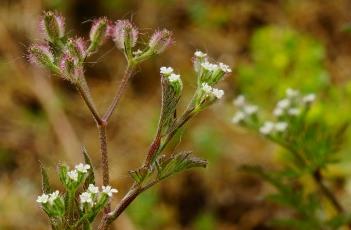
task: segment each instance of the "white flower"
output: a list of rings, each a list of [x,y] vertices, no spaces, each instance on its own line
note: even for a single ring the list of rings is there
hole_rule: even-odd
[[[49,195],[45,194],[40,195],[42,196],[38,196],[36,202],[43,204],[46,204],[49,200]]]
[[[212,94],[218,99],[222,98],[224,94],[224,91],[220,89],[214,88],[212,90]]]
[[[170,82],[174,82],[182,80],[180,79],[180,75],[178,75],[173,73],[168,77],[170,78],[168,78]]]
[[[99,188],[93,185],[94,184],[89,184],[88,189],[89,192],[93,194],[95,194],[99,193]]]
[[[203,58],[207,56],[207,54],[202,52],[202,51],[197,50],[194,54],[195,56],[199,58]]]
[[[208,61],[204,61],[206,62],[201,63],[201,66],[205,69],[209,71],[214,71],[218,69],[218,65],[217,64],[209,63]]]
[[[201,89],[206,93],[211,93],[212,91],[212,87],[206,83],[202,83],[202,85]]]
[[[133,52],[134,57],[135,56],[138,56],[144,52],[139,49],[138,50]]]
[[[246,118],[246,114],[244,114],[244,113],[240,111],[238,112],[233,116],[232,121],[234,124],[237,124],[244,120]]]
[[[288,114],[292,116],[296,116],[300,114],[300,109],[296,108],[291,108],[288,110]]]
[[[113,188],[110,186],[102,186],[102,192],[106,194],[110,197],[112,197],[113,193],[117,193],[118,191],[118,190]]]
[[[219,63],[219,66],[223,72],[227,73],[231,73],[232,72],[231,68],[227,65],[223,63]]]
[[[314,95],[316,94],[309,94],[305,96],[302,98],[302,101],[305,103],[313,103],[311,102],[315,101],[316,96]]]
[[[79,197],[80,197],[80,201],[82,204],[86,203],[93,204],[93,202],[92,198],[91,193],[87,192],[83,192]]]
[[[172,67],[161,67],[160,69],[160,73],[164,75],[168,75],[172,74],[174,70],[173,69]]]
[[[74,181],[77,181],[78,179],[78,174],[77,170],[72,170],[67,173],[68,177]]]
[[[89,164],[85,164],[81,163],[75,166],[75,168],[76,170],[83,173],[87,173],[87,169],[88,170],[90,169],[90,165]]]
[[[279,101],[278,100],[277,106],[278,108],[285,109],[289,107],[291,103],[289,99],[285,98],[287,99],[283,99]]]
[[[299,95],[299,91],[289,88],[286,90],[286,94],[288,98],[293,98],[298,96]]]
[[[242,95],[238,95],[240,96],[237,96],[233,103],[234,103],[235,106],[239,107],[243,107],[246,103],[245,97]]]
[[[249,115],[255,114],[258,110],[258,107],[254,105],[248,105],[243,108],[243,109],[246,114]]]
[[[49,203],[51,204],[57,199],[59,195],[59,191],[56,191],[50,194],[49,195]]]
[[[276,131],[281,132],[285,131],[287,129],[288,125],[286,122],[277,122],[274,127]]]
[[[274,116],[278,117],[282,115],[283,115],[284,111],[284,110],[278,107],[279,108],[275,108],[273,112]]]
[[[265,134],[263,135],[267,135],[269,134],[274,130],[275,126],[276,125],[272,122],[268,121],[267,122],[266,121],[260,129],[259,128],[260,133]]]

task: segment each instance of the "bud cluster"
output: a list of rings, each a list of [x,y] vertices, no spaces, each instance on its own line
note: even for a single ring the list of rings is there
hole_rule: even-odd
[[[274,110],[273,111],[273,116],[276,118],[277,122],[269,121],[261,121],[258,116],[258,107],[254,105],[248,103],[243,95],[239,95],[234,101],[234,105],[238,110],[232,119],[233,123],[242,125],[247,127],[252,128],[264,135],[280,135],[289,130],[289,126],[294,126],[293,124],[300,118],[305,116],[310,107],[311,103],[316,99],[314,94],[301,95],[299,91],[288,88],[286,91],[286,97],[278,101]]]
[[[64,201],[63,196],[59,194],[59,191],[56,191],[49,194],[47,194],[43,193],[42,195],[38,196],[36,201],[41,204],[43,208],[49,216],[55,217],[59,217],[64,215],[65,209],[65,205]]]

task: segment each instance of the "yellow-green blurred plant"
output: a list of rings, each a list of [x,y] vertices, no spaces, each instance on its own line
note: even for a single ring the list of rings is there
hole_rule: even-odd
[[[284,219],[278,219],[273,222],[276,224],[284,225],[289,228],[302,230],[317,229],[325,230],[338,229],[343,226],[348,225],[351,221],[351,215],[346,212],[341,202],[334,191],[326,185],[326,181],[323,172],[328,166],[338,161],[337,153],[343,142],[347,124],[342,125],[339,127],[330,127],[321,119],[309,119],[309,114],[312,104],[315,100],[315,94],[309,94],[303,95],[299,91],[288,88],[286,91],[286,96],[277,103],[272,113],[272,117],[268,120],[262,117],[259,112],[259,108],[255,105],[248,103],[244,96],[239,96],[235,99],[234,103],[238,110],[232,119],[233,123],[238,124],[259,134],[285,149],[287,156],[280,171],[268,171],[258,166],[245,166],[244,169],[257,174],[276,188],[276,193],[268,196],[271,201],[291,208],[295,210],[297,215]],[[332,205],[336,212],[336,215],[331,215],[322,203],[324,198]],[[312,190],[308,189],[304,180],[307,176],[314,182],[316,189]]]
[[[146,44],[138,42],[139,31],[129,20],[119,20],[113,23],[104,17],[93,21],[88,41],[80,37],[73,37],[66,32],[65,20],[62,16],[52,12],[45,12],[40,24],[46,38],[40,43],[31,45],[28,50],[30,62],[48,70],[54,75],[64,79],[75,87],[82,97],[97,125],[99,136],[102,167],[102,186],[101,191],[95,184],[95,179],[93,167],[86,151],[84,151],[85,164],[79,164],[72,170],[62,163],[59,167],[59,178],[65,189],[65,192],[55,191],[51,188],[46,171],[42,167],[43,194],[36,199],[48,216],[53,229],[92,229],[92,225],[99,212],[103,210],[103,216],[100,222],[99,229],[108,229],[109,225],[119,217],[134,200],[140,194],[164,179],[184,170],[195,167],[206,167],[207,162],[192,155],[190,151],[167,154],[166,147],[174,138],[189,120],[221,98],[225,91],[213,87],[231,71],[230,67],[222,63],[210,63],[206,53],[196,51],[193,58],[194,68],[197,80],[197,87],[192,98],[184,112],[180,114],[176,112],[178,103],[182,95],[183,85],[180,75],[175,73],[172,67],[160,67],[162,93],[161,112],[155,137],[146,154],[144,163],[138,169],[128,171],[135,182],[115,208],[111,210],[110,199],[117,190],[112,188],[109,184],[109,161],[107,147],[106,129],[113,113],[116,109],[130,79],[134,74],[137,67],[143,62],[161,53],[173,43],[172,33],[166,29],[157,31],[152,35]],[[84,74],[86,61],[92,54],[96,53],[107,39],[112,39],[117,47],[124,54],[127,64],[124,75],[112,101],[102,117],[96,107]]]

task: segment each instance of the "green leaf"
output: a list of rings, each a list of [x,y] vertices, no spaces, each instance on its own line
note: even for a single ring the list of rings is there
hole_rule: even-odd
[[[83,188],[86,189],[88,188],[89,184],[94,184],[95,186],[95,178],[93,166],[91,162],[91,160],[89,156],[85,147],[82,147],[82,153],[84,157],[85,163],[89,165],[90,165],[90,169],[88,170],[88,174],[86,178],[84,183]]]
[[[163,156],[158,159],[157,168],[158,174],[158,178],[162,180],[163,179],[173,175],[184,170],[196,167],[201,167],[205,168],[207,165],[207,161],[206,161],[194,156],[192,156],[191,152],[183,152],[176,154],[169,157],[165,157]]]
[[[151,170],[147,170],[149,169],[143,167],[135,170],[129,170],[128,172],[129,174],[134,180],[138,185],[140,185],[145,181],[147,177],[152,176],[150,175],[154,172]]]
[[[40,161],[40,165],[42,180],[42,192],[46,194],[51,193],[53,191],[51,187],[49,182],[49,178],[46,170]]]
[[[67,183],[68,178],[67,177],[68,168],[67,166],[63,164],[59,164],[58,168],[59,174],[59,178],[62,184],[67,188],[68,184]]]

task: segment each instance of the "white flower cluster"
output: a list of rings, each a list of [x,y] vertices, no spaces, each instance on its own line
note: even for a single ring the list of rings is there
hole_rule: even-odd
[[[113,193],[117,193],[118,191],[118,190],[113,188],[110,186],[102,186],[101,191],[101,193],[98,187],[92,184],[89,184],[88,189],[84,192],[79,195],[81,205],[88,204],[92,206],[96,204],[98,197],[99,193],[102,194],[106,194],[108,197],[112,197],[113,195]]]
[[[249,104],[247,103],[245,98],[243,95],[239,95],[234,101],[233,104],[241,111],[239,111],[233,116],[232,121],[233,123],[237,124],[243,121],[247,118],[257,113],[258,109],[259,108],[255,105]]]
[[[90,168],[90,165],[89,164],[85,164],[81,163],[77,165],[76,165],[74,170],[72,170],[68,172],[67,171],[67,176],[72,180],[76,182],[77,180],[78,182],[78,175],[79,173],[86,174]]]
[[[220,89],[214,88],[209,85],[206,83],[202,83],[201,88],[206,94],[207,95],[212,95],[218,99],[222,98],[224,95],[224,91]]]
[[[286,97],[278,102],[274,110],[273,109],[273,113],[276,117],[280,117],[284,115],[297,116],[301,113],[301,105],[307,105],[311,103],[315,100],[315,96],[314,94],[310,94],[306,95],[301,98],[300,96],[300,92],[299,91],[288,88],[286,91]]]
[[[181,82],[181,79],[179,74],[175,74],[173,68],[171,67],[161,67],[160,69],[160,73],[165,76],[167,76],[169,81],[172,82]]]
[[[59,191],[56,191],[50,194],[47,194],[43,193],[42,195],[38,196],[36,202],[43,204],[47,204],[48,203],[52,205],[57,198],[59,198]]]
[[[288,127],[288,123],[286,122],[277,122],[275,123],[270,121],[266,121],[260,128],[259,130],[261,134],[267,135],[272,134],[274,132],[284,132]]]
[[[214,71],[220,70],[224,73],[230,73],[232,72],[231,68],[227,65],[223,63],[214,64],[209,62],[207,56],[208,56],[207,53],[197,50],[196,52],[195,50],[194,56],[196,61],[195,65],[195,69],[196,73],[199,69],[199,65],[200,66],[204,69],[211,72],[216,72]]]

